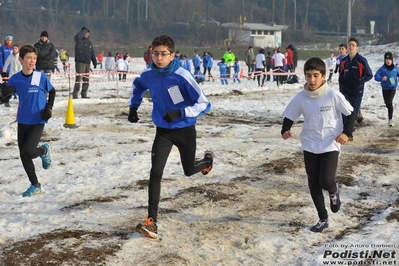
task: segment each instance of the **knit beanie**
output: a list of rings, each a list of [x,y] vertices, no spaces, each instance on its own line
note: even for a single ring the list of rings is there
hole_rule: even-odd
[[[47,31],[43,31],[40,36],[40,37],[44,37],[43,36],[48,38],[48,32]]]
[[[393,56],[391,52],[388,52],[384,54],[384,60],[388,59],[393,60]]]

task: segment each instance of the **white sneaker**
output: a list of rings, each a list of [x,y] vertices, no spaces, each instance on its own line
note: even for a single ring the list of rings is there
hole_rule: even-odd
[[[389,119],[388,124],[389,127],[393,127],[394,126],[392,120],[393,119]]]

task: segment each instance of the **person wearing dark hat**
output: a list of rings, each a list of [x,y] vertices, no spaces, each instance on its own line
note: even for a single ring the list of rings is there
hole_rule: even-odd
[[[40,37],[40,38],[34,45],[38,52],[38,55],[36,65],[36,70],[40,71],[44,73],[50,78],[52,73],[54,69],[54,59],[56,56],[56,50],[54,45],[50,41],[48,38],[49,36],[47,31],[42,31]]]
[[[87,95],[89,84],[90,63],[92,62],[95,69],[97,65],[97,61],[92,42],[89,36],[90,32],[85,26],[74,36],[75,46],[75,67],[76,75],[73,96],[74,100],[78,98],[81,82],[82,86],[81,97],[84,98],[89,98]]]
[[[384,64],[379,68],[374,76],[374,79],[379,82],[381,82],[382,92],[383,97],[385,105],[388,110],[388,126],[393,128],[392,116],[393,118],[393,105],[392,103],[398,86],[399,68],[393,64],[393,56],[391,52],[384,53]]]
[[[252,46],[249,46],[245,54],[245,62],[247,66],[248,70],[248,79],[252,79],[252,75],[254,71],[253,66],[253,61],[255,60],[255,56],[254,51]]]

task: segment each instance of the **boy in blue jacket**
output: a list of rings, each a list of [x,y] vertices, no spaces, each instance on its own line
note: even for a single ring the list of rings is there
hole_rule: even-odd
[[[221,84],[224,85],[224,84],[228,85],[227,73],[227,69],[228,67],[226,63],[224,58],[222,58],[220,62],[217,63],[218,67],[219,65],[220,76]]]
[[[130,110],[128,120],[132,123],[138,122],[137,110],[141,103],[145,93],[149,89],[153,104],[152,119],[156,127],[156,133],[152,148],[151,167],[149,183],[148,217],[141,223],[136,226],[136,231],[146,237],[157,238],[157,218],[162,176],[167,159],[174,144],[179,150],[184,173],[187,177],[199,172],[205,175],[211,171],[213,164],[213,151],[206,151],[203,160],[195,161],[196,143],[196,130],[195,125],[198,117],[209,112],[212,106],[190,72],[181,67],[174,59],[174,41],[170,36],[160,35],[152,41],[153,53],[153,60],[148,68],[141,73],[140,77],[136,78],[133,83],[133,92],[129,102]]]
[[[392,102],[395,95],[398,84],[399,68],[393,64],[393,56],[391,52],[387,52],[384,56],[384,65],[379,68],[374,77],[375,80],[381,82],[382,92],[384,101],[386,106],[388,110],[388,126],[393,128],[392,116],[393,118],[393,106]]]
[[[241,83],[240,78],[239,80],[240,66],[238,62],[238,58],[236,58],[234,62],[233,69],[234,67],[233,83],[235,83],[237,79],[238,83]]]
[[[14,93],[18,95],[19,102],[17,114],[18,129],[17,137],[21,160],[24,168],[28,176],[31,186],[21,195],[24,197],[30,197],[35,195],[41,193],[42,187],[36,175],[33,159],[40,156],[42,160],[42,165],[44,169],[49,169],[51,165],[51,153],[50,145],[46,143],[39,147],[37,147],[43,132],[44,126],[51,117],[55,96],[55,90],[50,81],[45,74],[34,70],[38,54],[37,50],[32,45],[23,45],[20,50],[19,57],[22,67],[22,71],[15,73],[8,81],[7,86],[2,88],[0,103],[8,96]]]
[[[201,68],[197,67],[194,73],[194,77],[198,84],[204,84],[205,80],[205,76],[204,75],[200,69]]]

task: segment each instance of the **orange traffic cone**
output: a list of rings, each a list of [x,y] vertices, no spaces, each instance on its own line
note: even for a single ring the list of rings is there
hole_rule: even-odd
[[[244,76],[243,69],[241,66],[240,75],[241,80]]]
[[[65,122],[64,127],[69,128],[75,128],[79,127],[75,125],[74,112],[72,98],[72,96],[70,96],[68,101],[68,105],[67,109],[66,118]]]

